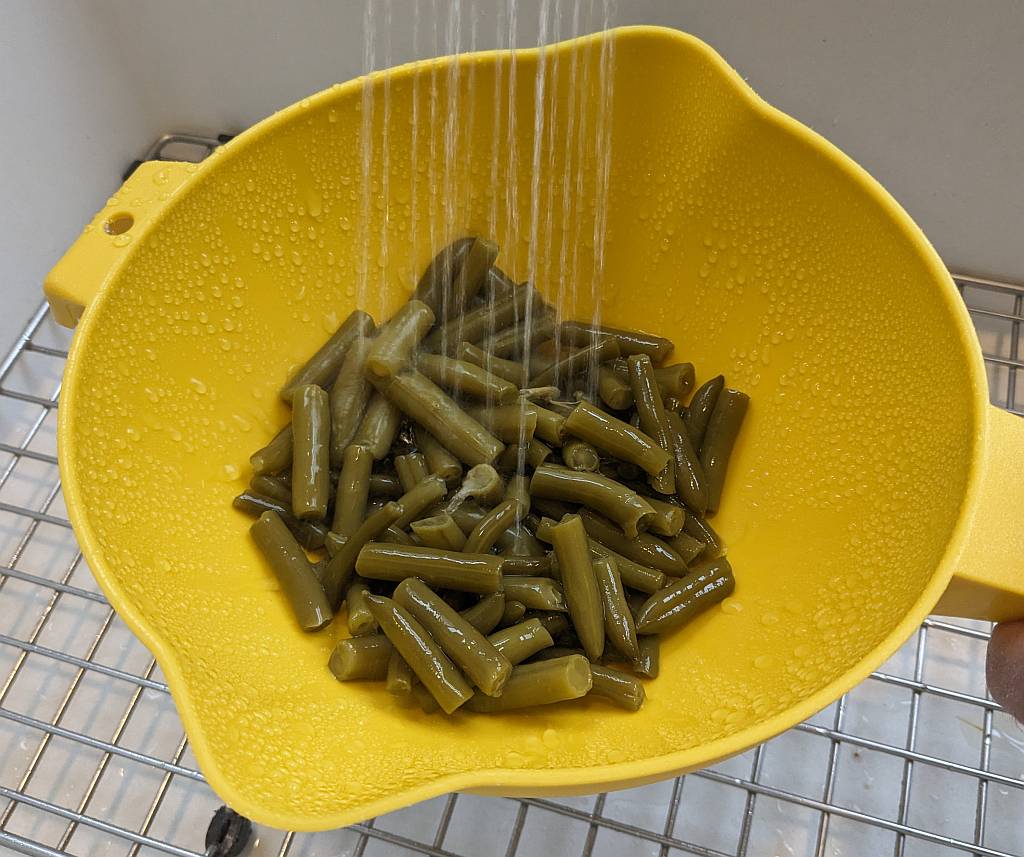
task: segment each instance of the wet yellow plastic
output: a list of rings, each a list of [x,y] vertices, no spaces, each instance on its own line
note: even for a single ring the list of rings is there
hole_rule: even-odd
[[[869,674],[914,631],[958,573],[940,608],[969,616],[1024,616],[1020,480],[1007,477],[1024,455],[1024,425],[989,408],[981,355],[969,318],[938,256],[898,204],[858,166],[813,132],[761,101],[710,47],[676,31],[638,26],[559,45],[542,55],[550,74],[543,94],[557,125],[534,152],[535,49],[502,55],[489,53],[408,66],[373,76],[373,190],[367,217],[359,208],[362,80],[338,85],[266,119],[196,167],[166,167],[185,180],[167,199],[149,189],[159,167],[143,167],[118,196],[137,219],[121,247],[94,222],[56,269],[46,291],[64,322],[87,306],[70,352],[60,408],[59,447],[64,493],[76,534],[103,592],[160,661],[202,770],[223,800],[260,823],[303,830],[338,827],[454,789],[510,795],[565,794],[636,785],[701,767],[744,750],[813,714]],[[538,287],[572,316],[590,315],[596,171],[593,147],[566,132],[568,115],[596,127],[599,51],[615,39],[607,257],[599,300],[605,321],[663,334],[704,374],[721,371],[753,399],[716,522],[739,578],[735,596],[664,642],[661,674],[636,715],[588,702],[497,716],[428,716],[399,705],[377,685],[335,682],[326,665],[343,623],[313,635],[301,633],[230,501],[248,477],[247,456],[287,420],[276,393],[292,367],[314,351],[357,301],[356,286],[368,263],[367,309],[380,319],[408,297],[417,274],[444,240],[469,231],[496,237],[503,249],[500,261],[518,280],[527,277],[531,163],[539,163]],[[431,139],[441,160],[446,118],[429,122],[431,84],[445,106],[451,85],[461,92],[449,175],[429,166]],[[388,86],[389,183],[382,182],[383,87]],[[554,287],[565,270],[579,282],[575,302]],[[389,203],[386,258],[379,253],[384,195]],[[510,197],[489,198],[492,169]],[[513,127],[508,127],[507,88],[514,77]],[[408,119],[416,99],[420,118],[414,141]]]

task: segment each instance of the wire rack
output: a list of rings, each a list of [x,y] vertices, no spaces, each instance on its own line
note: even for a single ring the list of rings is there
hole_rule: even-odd
[[[564,800],[484,798],[467,794],[442,797],[349,828],[322,834],[293,834],[256,827],[249,854],[281,857],[377,857],[419,854],[471,857],[528,857],[532,855],[703,855],[707,857],[978,854],[997,857],[1024,856],[1024,731],[987,696],[982,667],[990,627],[983,623],[931,618],[881,670],[823,712],[781,736],[719,766],[642,788]],[[70,333],[54,324],[44,304],[0,364],[0,851],[37,856],[169,855],[204,856],[203,834],[219,803],[198,771],[158,667],[98,592],[68,524],[56,463],[56,410]],[[1024,364],[1024,287],[957,276],[956,281],[980,333],[994,403],[1018,414],[1017,377]],[[168,136],[150,154],[159,158],[171,144],[210,147],[218,141]]]

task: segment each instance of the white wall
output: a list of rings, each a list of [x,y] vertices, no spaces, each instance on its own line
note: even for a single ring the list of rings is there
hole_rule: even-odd
[[[176,0],[0,1],[0,117],[0,185],[5,203],[0,235],[0,353],[38,300],[41,277],[118,181],[119,171],[163,130],[235,131],[312,91],[359,74],[364,63],[364,0]],[[824,133],[879,178],[923,226],[951,268],[1024,282],[1024,4],[1016,0],[860,0],[716,0],[618,0],[613,11],[616,23],[659,23],[690,31],[715,46],[765,98]],[[451,0],[376,0],[377,65],[445,52]],[[495,47],[507,21],[508,0],[461,0],[462,49],[470,48],[474,6],[477,11],[476,46]],[[541,0],[520,0],[516,6],[518,44],[536,43]],[[581,0],[581,32],[600,28],[603,0]],[[573,0],[548,0],[548,9],[562,8],[561,36],[570,35]]]

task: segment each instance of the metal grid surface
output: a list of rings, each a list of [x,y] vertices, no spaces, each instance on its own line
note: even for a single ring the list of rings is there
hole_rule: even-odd
[[[988,625],[931,618],[880,671],[816,717],[766,744],[711,769],[638,789],[565,800],[483,798],[466,794],[438,798],[344,830],[296,835],[258,828],[251,854],[285,857],[375,857],[418,854],[511,857],[554,854],[611,855],[829,855],[1024,855],[1024,731],[986,695],[982,666]],[[46,857],[57,855],[202,855],[203,833],[218,803],[197,769],[157,665],[108,606],[92,580],[67,522],[56,463],[56,406],[71,333],[55,325],[43,305],[0,365],[0,851]],[[1021,415],[1016,376],[1024,366],[1024,287],[956,278],[982,339],[994,403]]]

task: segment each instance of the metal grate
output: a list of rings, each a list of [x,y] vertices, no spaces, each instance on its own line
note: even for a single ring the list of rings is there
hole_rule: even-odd
[[[366,857],[413,854],[515,857],[554,854],[612,855],[790,855],[939,854],[1024,855],[1024,832],[1018,822],[1024,800],[1024,731],[986,695],[982,666],[989,625],[931,618],[880,671],[816,717],[766,744],[711,769],[633,790],[565,800],[483,798],[471,795],[447,795],[344,830],[310,836],[258,828],[251,854],[297,857]],[[197,770],[158,667],[98,593],[71,532],[64,509],[56,463],[56,407],[70,334],[53,323],[43,305],[0,365],[0,848],[40,857],[59,855],[203,855],[202,835],[218,802]],[[994,403],[1022,415],[1017,393],[1024,333],[1024,287],[960,277],[956,280],[980,332]]]

